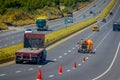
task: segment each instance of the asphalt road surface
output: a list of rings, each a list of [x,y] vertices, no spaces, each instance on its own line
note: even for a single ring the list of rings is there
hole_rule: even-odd
[[[96,16],[106,7],[111,0],[107,0],[104,4],[104,0],[100,1],[102,0],[96,0],[96,1],[92,3],[86,7],[81,10],[74,13],[74,19],[73,17],[74,23],[70,23],[66,25],[69,26],[77,23],[88,19]],[[17,28],[17,30],[13,31],[6,32],[2,33],[0,33],[0,48],[1,48],[13,45],[18,44],[23,42],[23,37],[25,29],[28,28],[34,29],[32,30],[34,31],[38,30],[37,29],[36,25],[34,24],[32,25],[25,26],[26,28]],[[64,18],[55,20],[49,22],[49,31],[45,32],[47,31],[43,32],[46,34],[56,30],[58,30],[62,28],[65,28],[66,26],[64,23]],[[93,11],[94,14],[90,14],[90,11]]]
[[[113,32],[112,29],[112,22],[118,20],[119,22],[120,18],[120,15],[119,17],[120,11],[120,1],[119,1],[113,10],[113,16],[108,16],[107,18],[107,22],[105,23],[99,22],[98,24],[100,28],[100,31],[98,32],[93,32],[90,27],[86,29],[81,32],[78,32],[76,35],[69,39],[61,43],[57,46],[48,51],[47,60],[44,64],[39,65],[26,63],[20,64],[13,64],[8,66],[0,67],[0,80],[36,80],[37,76],[37,72],[39,68],[41,69],[42,73],[43,80],[120,80],[119,71],[120,71],[120,67],[119,63],[120,59],[120,39],[119,32]],[[94,44],[94,51],[95,53],[90,56],[88,54],[78,53],[77,50],[77,41],[78,41],[83,38],[90,38],[93,40]],[[58,73],[58,69],[61,64],[64,72],[60,75]],[[76,69],[73,69],[73,62],[75,62],[76,60],[77,65]],[[86,60],[83,64],[82,61],[81,61],[84,56]]]

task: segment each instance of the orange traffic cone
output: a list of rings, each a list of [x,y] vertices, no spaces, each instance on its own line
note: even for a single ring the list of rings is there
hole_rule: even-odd
[[[58,74],[62,74],[62,66],[61,64],[58,70]]]
[[[37,79],[35,80],[42,80],[42,74],[40,69],[38,70]]]
[[[82,58],[82,63],[86,62],[85,61],[85,57]]]
[[[77,65],[76,61],[74,61],[73,65],[73,69],[76,69]]]

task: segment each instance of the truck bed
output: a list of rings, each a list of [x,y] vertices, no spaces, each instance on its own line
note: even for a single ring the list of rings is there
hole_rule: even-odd
[[[43,48],[38,49],[36,48],[33,49],[33,50],[30,48],[24,48],[17,51],[18,52],[30,53],[38,53],[44,50],[43,49]]]

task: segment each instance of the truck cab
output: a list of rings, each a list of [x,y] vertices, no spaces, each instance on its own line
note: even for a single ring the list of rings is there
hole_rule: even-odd
[[[38,28],[38,30],[48,30],[48,21],[46,16],[41,16],[36,19],[36,24]]]

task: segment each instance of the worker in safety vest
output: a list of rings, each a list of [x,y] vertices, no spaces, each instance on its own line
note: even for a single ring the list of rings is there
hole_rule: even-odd
[[[93,48],[93,43],[92,39],[88,39],[87,42],[88,46],[86,47],[90,50],[94,49]]]

